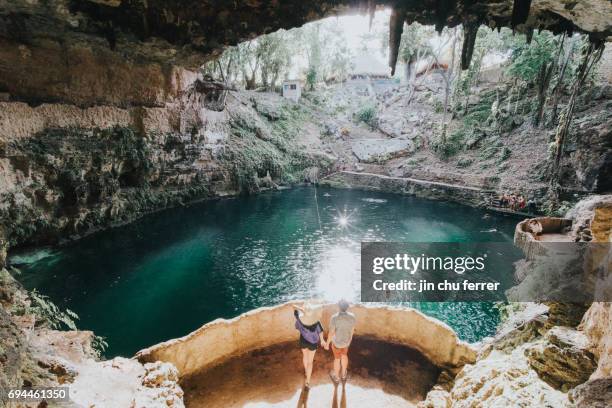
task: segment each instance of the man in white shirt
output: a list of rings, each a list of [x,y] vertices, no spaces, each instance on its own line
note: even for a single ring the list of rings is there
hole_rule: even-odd
[[[337,385],[341,379],[345,383],[347,379],[348,359],[348,350],[352,340],[356,319],[352,313],[348,312],[349,304],[345,299],[338,302],[339,312],[331,316],[328,338],[324,348],[328,349],[331,342],[334,358],[334,362],[333,371],[329,373],[332,380]]]

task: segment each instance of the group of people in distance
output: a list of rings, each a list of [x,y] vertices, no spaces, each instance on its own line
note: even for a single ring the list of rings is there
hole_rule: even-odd
[[[499,199],[499,206],[509,208],[514,211],[520,211],[524,210],[527,206],[527,202],[525,198],[522,194],[518,195],[519,194],[509,194],[503,193]]]
[[[305,373],[304,387],[309,390],[313,368],[314,356],[320,345],[326,350],[331,349],[334,357],[333,370],[329,373],[332,381],[336,386],[340,382],[346,383],[348,376],[348,351],[353,337],[356,320],[355,316],[348,311],[349,303],[345,300],[339,300],[338,305],[339,311],[330,318],[327,340],[325,339],[323,326],[320,321],[320,310],[310,304],[306,304],[302,307],[294,305],[295,327],[300,332],[299,345],[302,352],[302,357]]]

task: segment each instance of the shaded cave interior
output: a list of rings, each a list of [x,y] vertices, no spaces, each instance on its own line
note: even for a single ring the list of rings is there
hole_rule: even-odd
[[[296,341],[278,344],[233,357],[181,379],[181,385],[185,393],[186,405],[194,407],[222,406],[227,407],[258,406],[322,406],[330,404],[334,407],[340,406],[363,407],[380,406],[384,403],[391,407],[409,406],[425,399],[426,394],[436,383],[442,371],[417,351],[406,346],[385,342],[367,337],[356,337],[350,349],[350,378],[346,385],[334,386],[328,375],[333,363],[332,353],[321,348],[316,352],[312,380],[310,389],[304,388],[303,369],[301,365],[302,356]]]

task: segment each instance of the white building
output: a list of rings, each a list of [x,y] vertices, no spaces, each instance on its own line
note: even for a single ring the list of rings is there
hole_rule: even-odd
[[[290,99],[296,102],[300,100],[301,94],[301,82],[298,80],[284,80],[282,86],[282,97]]]

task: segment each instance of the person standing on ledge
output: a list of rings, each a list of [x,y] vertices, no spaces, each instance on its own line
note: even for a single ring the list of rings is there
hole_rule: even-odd
[[[303,362],[305,373],[305,381],[304,385],[305,389],[309,389],[313,367],[314,357],[319,344],[320,343],[326,347],[323,332],[323,328],[320,322],[318,310],[307,303],[302,308],[294,304],[295,327],[300,333],[299,346],[303,355]]]
[[[332,350],[334,356],[333,371],[330,372],[330,376],[334,384],[338,384],[341,379],[344,384],[346,382],[348,373],[348,350],[351,343],[356,322],[356,317],[352,313],[348,312],[349,304],[345,299],[338,301],[339,312],[335,314],[331,317],[328,337],[324,346],[327,350],[331,342]]]

